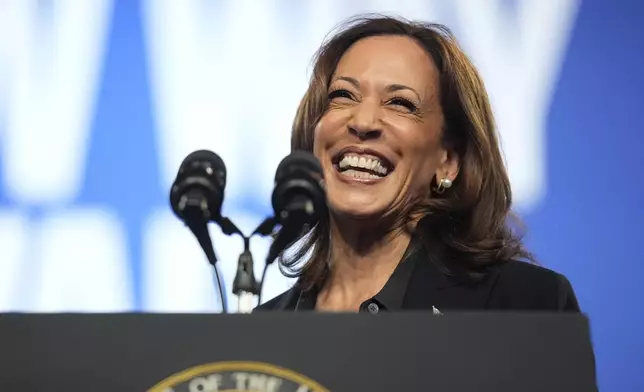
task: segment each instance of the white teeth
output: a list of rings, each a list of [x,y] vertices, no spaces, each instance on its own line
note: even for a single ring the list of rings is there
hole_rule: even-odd
[[[377,158],[366,157],[362,156],[350,155],[345,155],[340,161],[338,165],[340,169],[346,169],[350,167],[367,169],[373,171],[382,175],[386,175],[388,171],[381,163]]]
[[[377,175],[365,172],[349,169],[350,170],[343,171],[342,174],[351,177],[357,178],[374,179],[378,179],[383,178]]]
[[[373,170],[378,172],[382,174],[386,174],[387,170],[383,167],[381,166],[380,162],[376,162],[375,167],[374,166]]]

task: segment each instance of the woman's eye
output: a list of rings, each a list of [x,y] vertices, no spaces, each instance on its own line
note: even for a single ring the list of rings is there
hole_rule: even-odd
[[[395,105],[397,106],[401,106],[408,110],[409,112],[414,113],[418,110],[417,105],[405,98],[397,97],[390,100],[389,99],[389,104]]]
[[[348,91],[343,89],[340,89],[330,92],[328,98],[331,100],[338,98],[342,98],[353,99],[353,95]]]

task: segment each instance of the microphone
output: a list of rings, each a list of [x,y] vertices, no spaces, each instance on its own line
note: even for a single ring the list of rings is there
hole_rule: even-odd
[[[208,222],[222,223],[231,225],[232,223],[226,219],[221,217],[221,209],[223,201],[226,181],[226,168],[222,159],[212,151],[204,150],[198,150],[188,155],[181,164],[176,178],[170,189],[170,204],[175,214],[186,224],[196,237],[208,260],[214,269],[222,303],[222,309],[225,314],[227,309],[223,286],[216,265],[217,260],[208,228]]]
[[[272,196],[272,205],[274,212],[274,223],[281,226],[270,248],[266,261],[267,265],[271,263],[290,245],[316,225],[327,209],[325,192],[321,184],[323,177],[321,165],[314,155],[306,151],[298,150],[292,153],[282,160],[276,171],[275,186]]]
[[[176,178],[171,188],[170,197],[170,203],[175,214],[182,220],[188,224],[198,221],[205,223],[212,221],[217,222],[221,217],[220,213],[223,202],[223,193],[226,182],[226,168],[222,159],[212,151],[204,150],[198,150],[188,155],[181,164]]]
[[[326,194],[322,185],[323,173],[320,163],[315,156],[308,152],[300,150],[296,150],[282,160],[278,166],[275,177],[275,184],[271,199],[274,215],[266,219],[256,228],[251,237],[257,234],[264,236],[272,235],[275,227],[280,224],[280,229],[276,234],[269,249],[259,285],[258,305],[262,304],[262,289],[264,285],[268,268],[284,250],[312,228],[327,211]]]

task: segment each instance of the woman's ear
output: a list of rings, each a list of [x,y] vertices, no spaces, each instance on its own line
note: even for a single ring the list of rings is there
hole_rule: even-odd
[[[449,149],[443,150],[441,159],[437,168],[435,178],[438,186],[441,180],[446,179],[450,181],[450,182],[454,182],[457,177],[459,173],[460,167],[460,158],[456,151]]]

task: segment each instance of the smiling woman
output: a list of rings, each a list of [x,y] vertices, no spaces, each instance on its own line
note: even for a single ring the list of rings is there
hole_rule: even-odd
[[[318,51],[311,83],[299,107],[293,128],[292,149],[312,151],[320,161],[324,172],[330,214],[315,227],[294,257],[281,259],[284,272],[300,279],[292,289],[259,308],[274,310],[363,311],[423,309],[439,312],[450,309],[489,309],[580,310],[570,284],[564,276],[536,265],[510,225],[511,191],[486,90],[477,71],[445,26],[377,16],[352,19]]]

